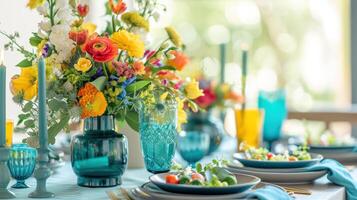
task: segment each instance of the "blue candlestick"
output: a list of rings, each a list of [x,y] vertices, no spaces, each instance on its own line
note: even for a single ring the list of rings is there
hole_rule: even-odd
[[[28,195],[31,198],[52,198],[55,196],[54,193],[48,192],[46,188],[46,180],[51,176],[51,171],[48,166],[48,162],[49,160],[48,155],[49,151],[48,146],[48,133],[47,129],[46,94],[46,69],[44,61],[42,57],[40,57],[38,65],[38,88],[39,110],[39,140],[40,146],[38,150],[38,166],[35,171],[34,176],[37,182],[36,190]]]
[[[6,68],[3,64],[1,60],[0,63],[0,99],[1,97],[0,104],[0,146],[5,146],[6,144],[6,87],[5,89],[6,83]]]
[[[220,82],[223,83],[225,82],[225,70],[226,54],[226,45],[227,44],[224,43],[220,44],[220,65],[221,69],[220,74]]]
[[[42,57],[41,57],[39,61],[38,68],[38,90],[39,110],[39,132],[40,148],[47,149],[48,149],[48,142],[47,121],[46,100],[46,70],[44,61]]]

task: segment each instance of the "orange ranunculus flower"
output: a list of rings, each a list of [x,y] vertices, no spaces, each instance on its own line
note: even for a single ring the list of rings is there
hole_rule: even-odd
[[[243,103],[244,101],[244,100],[243,96],[242,96],[238,94],[233,91],[230,91],[225,94],[224,95],[224,99],[233,101],[234,102],[239,103]]]
[[[89,6],[85,4],[84,5],[80,4],[78,4],[77,8],[78,14],[82,17],[84,17],[88,14],[89,10]]]
[[[88,54],[92,56],[93,60],[97,62],[108,62],[114,59],[118,54],[118,49],[116,45],[112,43],[110,39],[105,37],[95,37],[93,38],[88,40],[85,45],[84,49]]]
[[[172,51],[168,53],[173,54],[171,55],[175,56],[175,58],[168,60],[167,63],[169,66],[173,66],[174,67],[178,70],[181,71],[189,61],[188,57],[183,53],[178,51]]]
[[[117,14],[117,15],[122,13],[125,12],[125,11],[127,8],[126,4],[121,0],[117,0],[119,1],[116,3],[112,0],[109,0],[109,5],[113,13]]]
[[[144,64],[142,62],[138,61],[134,62],[133,66],[134,72],[136,75],[142,75],[146,73]]]
[[[88,31],[86,30],[79,30],[77,31],[73,30],[68,33],[69,34],[69,38],[77,43],[77,45],[81,45],[85,43],[88,37]]]
[[[96,87],[90,83],[86,83],[84,87],[80,89],[77,95],[80,97],[79,103],[82,109],[82,113],[81,116],[82,118],[95,117],[103,115],[106,110],[107,106],[107,102],[104,95],[101,91],[98,91]]]

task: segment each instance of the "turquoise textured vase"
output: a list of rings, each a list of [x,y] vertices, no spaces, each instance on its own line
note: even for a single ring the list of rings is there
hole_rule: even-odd
[[[7,162],[11,176],[18,182],[11,187],[18,189],[23,188],[27,188],[30,187],[26,185],[25,180],[30,177],[33,173],[36,165],[37,153],[36,149],[30,147],[26,144],[14,144],[10,150],[10,154],[8,162]]]
[[[207,154],[210,154],[216,151],[220,145],[223,139],[225,131],[224,130],[223,123],[217,118],[212,114],[213,113],[209,111],[207,112],[203,112],[191,113],[188,118],[188,122],[184,125],[183,129],[188,133],[192,132],[193,133],[205,134],[209,135],[210,140],[209,144],[209,148]]]
[[[71,159],[73,169],[78,178],[78,185],[88,187],[109,187],[119,185],[121,184],[121,177],[126,170],[128,159],[128,143],[126,137],[119,133],[115,132],[115,121],[113,116],[100,116],[102,117],[88,118],[84,120],[84,134],[75,136],[71,145],[72,152]]]
[[[177,135],[177,111],[176,102],[172,102],[166,101],[165,103],[161,103],[145,105],[142,105],[139,114],[140,132],[140,136],[144,161],[146,168],[149,172],[154,173],[166,172],[170,169],[175,152],[176,141]]]

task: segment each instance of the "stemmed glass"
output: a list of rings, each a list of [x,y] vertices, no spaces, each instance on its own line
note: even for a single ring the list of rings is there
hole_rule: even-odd
[[[178,142],[177,147],[178,151],[183,159],[192,167],[194,167],[196,162],[197,162],[203,158],[208,152],[210,143],[210,138],[209,134],[204,133],[196,131],[183,131],[179,133],[178,138]]]
[[[37,152],[36,149],[30,147],[26,144],[14,144],[10,150],[10,154],[8,162],[8,165],[11,176],[15,179],[16,179],[17,183],[12,186],[12,188],[26,188],[30,187],[25,184],[25,180],[30,177],[33,173],[36,165]]]

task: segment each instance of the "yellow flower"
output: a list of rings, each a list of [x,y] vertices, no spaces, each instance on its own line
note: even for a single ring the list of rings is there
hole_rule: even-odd
[[[103,115],[105,112],[108,104],[104,95],[102,92],[97,90],[95,86],[90,83],[87,83],[84,87],[80,89],[77,95],[80,98],[79,103],[82,109],[82,113],[81,116],[82,118],[95,117]]]
[[[27,3],[27,7],[31,8],[29,9],[34,9],[42,5],[44,5],[42,4],[46,1],[44,0],[29,0],[28,5]]]
[[[25,68],[21,68],[21,74],[13,77],[10,84],[12,94],[16,96],[20,95],[24,98],[22,99],[29,101],[33,99],[37,94],[38,85],[37,78],[37,69],[36,65],[31,67]]]
[[[90,36],[95,33],[97,27],[94,23],[88,22],[84,23],[81,25],[81,28],[88,31],[88,35]]]
[[[141,57],[144,55],[144,49],[145,51],[144,43],[140,38],[140,36],[136,35],[125,30],[120,30],[120,31],[113,33],[113,35],[111,37],[112,42],[117,45],[119,49],[125,50],[127,51],[129,56],[140,58]]]
[[[169,38],[175,46],[180,47],[182,46],[182,41],[180,35],[178,33],[173,27],[169,26],[170,27],[166,27],[165,29],[169,37]]]
[[[37,54],[40,56],[42,53],[43,48],[47,42],[47,40],[42,40],[37,46]]]
[[[78,58],[80,59],[76,62],[78,63],[74,65],[74,67],[77,71],[86,72],[91,69],[92,65],[91,61],[89,59],[83,58]]]
[[[127,12],[122,15],[121,19],[127,24],[132,25],[136,27],[143,28],[147,31],[149,31],[150,27],[149,26],[149,22],[137,12],[133,11],[134,12]]]
[[[199,83],[195,80],[190,81],[184,88],[187,98],[191,99],[195,99],[203,95],[203,91],[199,88]]]
[[[181,128],[181,125],[185,123],[187,123],[187,115],[184,109],[184,100],[177,99],[178,104],[177,106],[178,112],[177,110],[178,114],[178,129],[180,132]]]

